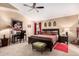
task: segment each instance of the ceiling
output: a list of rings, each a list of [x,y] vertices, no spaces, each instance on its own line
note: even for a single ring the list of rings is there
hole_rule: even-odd
[[[8,3],[0,3],[0,7],[4,7],[9,8],[16,10],[17,10],[17,8]]]
[[[38,5],[46,7],[43,9],[39,9],[38,8],[39,12],[38,14],[35,10],[29,11],[27,11],[31,9],[31,8],[24,6],[23,7],[23,3],[11,3],[11,5],[17,8],[17,10],[18,8],[20,12],[24,15],[26,15],[26,18],[27,16],[29,20],[35,21],[48,20],[46,19],[56,18],[60,17],[73,15],[78,14],[79,14],[79,4],[75,3],[37,3],[37,6],[40,6]],[[32,3],[27,3],[28,5],[32,5]]]

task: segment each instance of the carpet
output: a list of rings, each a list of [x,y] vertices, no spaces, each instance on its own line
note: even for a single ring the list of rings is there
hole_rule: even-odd
[[[68,45],[64,43],[60,43],[58,41],[54,47],[54,49],[61,51],[68,53]]]

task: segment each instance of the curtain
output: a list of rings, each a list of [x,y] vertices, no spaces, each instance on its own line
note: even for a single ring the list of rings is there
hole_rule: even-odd
[[[36,23],[34,23],[34,33],[36,36]]]
[[[40,21],[39,26],[39,28],[40,32],[39,30],[40,34],[42,32],[41,23]]]

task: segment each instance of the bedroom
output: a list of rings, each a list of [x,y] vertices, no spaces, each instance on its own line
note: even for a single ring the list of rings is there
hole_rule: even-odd
[[[11,55],[16,56],[14,55],[31,56],[64,56],[64,55],[66,56],[79,55],[79,51],[78,53],[77,51],[79,48],[78,47],[78,30],[79,20],[78,20],[79,18],[78,9],[79,11],[78,6],[79,4],[75,3],[68,4],[64,3],[65,4],[61,3],[54,3],[56,4],[52,3],[25,3],[27,4],[19,3],[0,3],[0,13],[1,19],[0,19],[1,21],[0,26],[1,24],[0,29],[1,29],[0,32],[1,43],[0,52],[1,52],[0,55]],[[12,30],[17,32],[18,36],[14,35],[12,31]],[[22,35],[20,35],[19,36],[20,30]],[[43,45],[42,46],[44,47],[37,47],[39,46]],[[2,40],[2,39],[6,39],[7,40]],[[22,37],[23,34],[23,39]],[[71,48],[73,47],[74,49]],[[38,51],[39,50],[41,51]]]

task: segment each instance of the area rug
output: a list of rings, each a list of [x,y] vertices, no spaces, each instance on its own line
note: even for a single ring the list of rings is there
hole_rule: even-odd
[[[64,43],[61,43],[57,42],[54,47],[54,49],[64,52],[68,53],[68,45]]]

